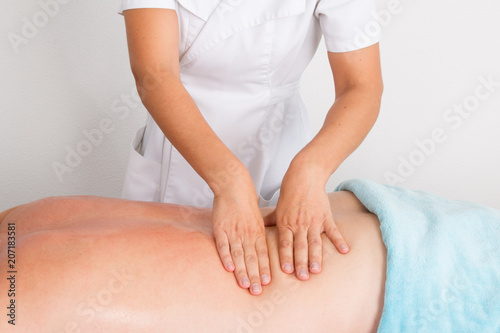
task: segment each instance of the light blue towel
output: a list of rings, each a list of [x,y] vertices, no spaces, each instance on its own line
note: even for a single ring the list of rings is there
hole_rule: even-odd
[[[366,180],[352,180],[341,183],[337,189],[353,192],[369,211],[377,215],[380,221],[383,240],[387,249],[387,278],[385,288],[385,304],[378,332],[461,332],[496,333],[500,332],[500,211],[471,203],[449,200],[429,193],[408,190],[392,186],[382,185]]]

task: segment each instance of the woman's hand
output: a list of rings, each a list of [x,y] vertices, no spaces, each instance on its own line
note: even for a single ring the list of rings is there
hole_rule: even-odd
[[[240,287],[250,290],[251,294],[258,295],[262,293],[262,285],[270,284],[271,278],[264,222],[258,204],[258,197],[250,177],[235,178],[226,188],[218,190],[215,195],[213,207],[213,231],[219,255],[226,270],[234,273]]]
[[[320,273],[322,262],[322,242],[321,233],[325,232],[340,253],[347,253],[349,249],[343,237],[335,225],[328,196],[325,189],[326,182],[325,177],[318,172],[313,165],[296,162],[292,162],[283,180],[279,199],[274,213],[279,236],[279,255],[281,268],[286,273],[293,273],[294,262],[297,277],[301,280],[309,279],[309,273]]]

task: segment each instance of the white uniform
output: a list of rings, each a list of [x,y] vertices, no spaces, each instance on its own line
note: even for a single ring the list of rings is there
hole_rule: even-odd
[[[299,81],[304,70],[314,55],[323,33],[328,51],[343,52],[355,50],[374,44],[379,40],[380,26],[377,22],[373,0],[122,0],[120,11],[137,8],[164,8],[176,10],[179,18],[179,59],[181,80],[210,126],[224,143],[248,168],[259,197],[259,206],[276,205],[282,179],[292,159],[311,139],[307,112],[299,93]],[[132,146],[122,197],[127,199],[174,203],[205,207],[212,207],[213,194],[205,182],[165,137],[152,118],[148,117],[147,126],[139,130]]]

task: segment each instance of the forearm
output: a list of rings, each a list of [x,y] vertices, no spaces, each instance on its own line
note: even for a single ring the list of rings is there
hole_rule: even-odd
[[[379,113],[382,93],[378,89],[373,89],[367,86],[361,87],[354,87],[337,97],[335,102],[327,114],[324,124],[319,132],[314,138],[297,156],[294,160],[294,163],[305,164],[314,168],[315,172],[325,183],[331,175],[352,152],[356,150],[366,137],[375,123]]]
[[[211,188],[215,192],[228,185],[228,180],[234,177],[249,176],[245,167],[217,136],[203,117],[195,103],[176,74],[164,74],[154,87],[146,90],[144,85],[138,86],[143,103],[153,118],[167,138]]]

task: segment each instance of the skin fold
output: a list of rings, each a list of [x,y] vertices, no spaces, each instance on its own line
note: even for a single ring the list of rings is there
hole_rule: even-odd
[[[7,296],[10,282],[4,277],[7,273],[7,225],[15,225],[16,239],[16,326],[9,325],[5,313],[0,322],[0,331],[5,332],[301,332],[376,332],[383,305],[386,262],[386,250],[383,244],[377,217],[367,211],[350,192],[337,192],[328,195],[336,224],[350,245],[351,252],[341,255],[323,232],[323,265],[321,274],[311,274],[309,281],[300,281],[293,275],[283,273],[279,265],[278,237],[272,208],[261,210],[267,225],[265,230],[270,262],[272,282],[264,288],[262,295],[254,296],[234,283],[235,276],[223,269],[212,235],[211,210],[183,206],[92,197],[60,197],[44,199],[18,207],[0,215],[0,264],[2,275],[0,282],[0,302],[4,311],[10,300]]]

